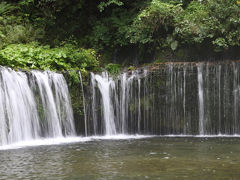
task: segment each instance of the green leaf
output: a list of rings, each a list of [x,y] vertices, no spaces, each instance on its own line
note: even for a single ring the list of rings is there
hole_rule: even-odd
[[[178,46],[178,40],[177,42],[176,40],[172,42],[171,44],[171,48],[174,52],[177,48]]]

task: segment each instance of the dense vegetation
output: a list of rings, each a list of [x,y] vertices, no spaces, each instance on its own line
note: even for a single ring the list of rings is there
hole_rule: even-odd
[[[60,71],[67,70],[98,70],[100,64],[110,71],[117,74],[119,66],[111,63],[117,63],[123,65],[127,65],[151,62],[155,61],[157,62],[172,59],[186,59],[206,56],[222,57],[227,54],[234,58],[239,58],[240,36],[240,1],[232,0],[155,0],[78,0],[74,1],[70,0],[6,0],[0,2],[0,65],[6,65],[14,68],[35,69],[48,69]]]

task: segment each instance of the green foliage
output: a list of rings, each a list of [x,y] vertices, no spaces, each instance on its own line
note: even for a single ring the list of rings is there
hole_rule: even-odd
[[[69,71],[68,72],[69,77],[68,82],[72,83],[69,85],[78,84],[80,82],[79,73],[75,70],[71,70]]]
[[[187,44],[201,43],[203,42],[205,38],[214,36],[211,33],[210,29],[212,26],[212,21],[207,10],[207,7],[203,4],[198,1],[192,1],[188,6],[185,11],[182,11],[179,15],[175,17],[176,25],[175,29],[174,34],[179,39],[181,39],[181,43],[189,43]]]
[[[220,51],[224,49],[227,49],[228,47],[228,45],[225,39],[223,38],[218,38],[212,42],[214,46],[215,44],[216,48],[215,51]]]
[[[133,66],[129,66],[128,69],[129,71],[133,71],[135,68]]]
[[[114,64],[110,63],[106,65],[105,68],[110,74],[114,75],[118,75],[120,73],[121,69],[120,65],[118,64]]]
[[[0,2],[0,14],[1,16],[9,14],[11,12],[17,8],[17,7],[4,1],[2,2]]]
[[[14,68],[34,69],[53,70],[57,71],[74,70],[82,69],[83,70],[95,70],[99,66],[98,62],[97,57],[94,50],[90,49],[81,49],[68,45],[62,46],[64,47],[51,48],[48,46],[40,46],[36,43],[31,43],[29,44],[15,44],[9,45],[0,51],[0,65],[7,66]]]
[[[131,64],[130,59],[135,59],[139,62],[147,62],[143,59],[154,59],[158,59],[158,54],[161,54],[161,59],[166,59],[165,56],[178,55],[181,50],[192,49],[202,49],[219,52],[235,48],[240,46],[240,8],[237,0],[147,0],[143,1],[139,0],[91,0],[93,1],[81,0],[76,1],[68,0],[11,0],[11,1],[0,1],[0,64],[18,68],[50,69],[55,70],[70,70],[81,69],[82,72],[99,68],[98,58],[95,51],[99,53],[103,57],[108,55],[108,62],[113,59],[120,63]],[[110,64],[107,67],[109,71],[118,72],[116,67]]]
[[[165,39],[168,34],[171,34],[174,27],[174,18],[182,11],[181,4],[174,5],[176,4],[165,3],[158,0],[152,0],[152,2],[145,9],[141,11],[135,19],[130,29],[129,34],[132,43],[140,43],[144,44],[149,43],[156,42],[160,44],[163,44],[163,39]]]
[[[32,42],[38,39],[40,39],[44,36],[44,32],[43,29],[39,28],[40,29],[36,29],[29,23],[24,23],[24,20],[20,17],[11,16],[1,17],[0,15],[0,43],[1,41],[0,48],[2,48],[8,44],[17,43],[27,43]]]
[[[12,4],[4,2],[1,2],[0,5],[0,49],[9,44],[18,43],[27,43],[35,41],[43,38],[44,36],[44,27],[42,26],[35,27],[30,21],[29,18],[29,14],[25,13],[22,12],[24,4],[23,1],[19,1],[21,2],[17,5],[18,4]]]
[[[176,41],[170,34],[166,39],[166,43],[170,46],[173,51],[175,51],[177,49],[178,45],[178,41]]]
[[[111,16],[100,20],[94,23],[93,30],[93,31],[90,38],[92,46],[96,49],[100,50],[100,51],[105,49],[106,47],[111,49],[111,50],[116,47],[120,47],[127,46],[129,43],[129,38],[125,35],[128,33],[129,29],[129,25],[131,24],[132,20],[133,12],[125,10],[116,9],[112,12]]]
[[[111,5],[112,4],[119,6],[122,6],[123,4],[123,2],[118,0],[109,0],[106,2],[100,2],[100,5],[99,3],[98,7],[101,13],[106,7],[107,7]]]
[[[212,42],[215,46],[216,50],[224,50],[230,47],[239,46],[240,46],[240,9],[235,0],[227,0],[229,1],[221,0],[212,1],[214,0],[208,0],[206,5],[208,6],[210,16],[213,18],[213,31],[214,37]]]
[[[240,8],[236,4],[235,0],[231,0],[227,1],[223,0],[207,0],[203,3],[196,1],[192,1],[184,11],[178,16],[176,16],[176,25],[174,33],[175,38],[179,39],[182,44],[194,45],[210,44],[214,47],[216,51],[222,51],[228,49],[229,47],[240,46]]]

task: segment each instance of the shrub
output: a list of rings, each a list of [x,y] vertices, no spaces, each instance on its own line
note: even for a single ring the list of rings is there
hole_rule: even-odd
[[[115,75],[119,74],[121,69],[120,65],[118,64],[117,64],[110,63],[106,65],[105,68],[110,74]]]
[[[0,65],[7,66],[14,68],[33,69],[52,70],[56,71],[75,70],[93,70],[93,71],[97,69],[99,65],[95,51],[91,49],[85,49],[77,48],[71,45],[66,45],[62,47],[51,48],[48,46],[40,46],[36,43],[31,43],[27,44],[13,44],[9,45],[0,51]]]

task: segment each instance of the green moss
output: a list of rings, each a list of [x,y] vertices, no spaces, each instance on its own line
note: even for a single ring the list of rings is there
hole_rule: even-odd
[[[129,66],[128,69],[129,71],[133,71],[135,68],[133,66]]]

